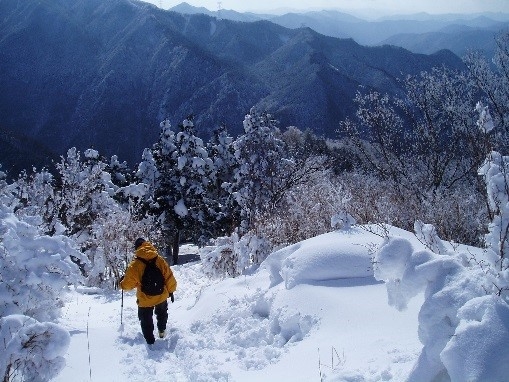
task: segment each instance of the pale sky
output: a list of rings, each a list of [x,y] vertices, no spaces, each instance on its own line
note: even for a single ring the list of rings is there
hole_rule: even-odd
[[[226,9],[232,9],[240,12],[251,11],[260,13],[272,10],[283,9],[303,10],[312,9],[337,9],[345,11],[361,11],[368,10],[370,14],[380,13],[380,17],[387,14],[403,14],[425,12],[432,14],[443,13],[465,13],[494,12],[509,13],[509,0],[221,0],[221,8]],[[218,10],[218,0],[186,0],[190,4],[198,7],[202,6],[212,11]],[[179,4],[185,0],[143,0],[166,9]]]

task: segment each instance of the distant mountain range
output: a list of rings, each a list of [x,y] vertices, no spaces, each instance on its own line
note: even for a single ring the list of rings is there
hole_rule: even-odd
[[[374,21],[370,21],[334,10],[328,10],[297,13],[288,13],[278,16],[264,14],[242,13],[229,10],[210,11],[205,8],[196,8],[184,2],[170,9],[183,14],[206,14],[210,16],[239,21],[245,21],[268,20],[279,25],[290,28],[309,27],[322,34],[333,37],[344,38],[351,38],[360,44],[374,46],[389,44],[399,46],[416,53],[430,54],[445,49],[449,49],[461,58],[470,50],[483,50],[487,56],[492,56],[496,46],[494,37],[500,32],[509,30],[509,14],[484,13],[480,14],[456,14],[432,15],[424,13],[389,17],[385,17]]]
[[[93,147],[106,155],[115,154],[132,164],[139,161],[143,148],[150,147],[158,138],[160,121],[167,117],[175,125],[193,113],[198,129],[205,136],[219,123],[225,123],[233,135],[241,133],[244,114],[254,105],[275,115],[283,126],[295,125],[303,129],[309,128],[319,134],[334,136],[340,120],[354,113],[353,97],[360,86],[394,94],[401,91],[398,78],[437,66],[462,67],[461,59],[447,50],[430,55],[415,54],[396,46],[364,47],[350,39],[340,39],[322,35],[309,28],[287,29],[270,21],[240,22],[199,14],[189,15],[163,10],[149,4],[133,0],[1,0],[0,5],[0,147],[0,162],[13,171],[61,154],[74,145],[81,149]]]

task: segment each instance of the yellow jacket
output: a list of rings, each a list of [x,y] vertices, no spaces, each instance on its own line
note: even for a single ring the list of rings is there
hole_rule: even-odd
[[[159,255],[155,247],[150,242],[145,242],[135,251],[135,256],[146,260],[150,260],[157,256],[156,265],[162,272],[165,282],[165,287],[163,292],[161,295],[151,296],[147,295],[141,291],[141,279],[146,265],[141,261],[133,258],[127,269],[124,277],[120,284],[121,289],[126,290],[131,290],[137,287],[137,303],[139,307],[152,307],[164,301],[168,298],[170,293],[172,293],[176,290],[177,284],[176,280],[170,267],[166,261]]]

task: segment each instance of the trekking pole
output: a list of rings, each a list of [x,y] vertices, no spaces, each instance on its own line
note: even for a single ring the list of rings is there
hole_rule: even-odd
[[[124,292],[122,289],[121,296],[121,327],[123,324],[123,312],[124,296]]]

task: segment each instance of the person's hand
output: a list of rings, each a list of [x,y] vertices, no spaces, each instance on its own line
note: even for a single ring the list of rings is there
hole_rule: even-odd
[[[115,289],[119,289],[120,285],[120,284],[123,280],[124,279],[124,275],[122,275],[115,283]]]
[[[171,302],[174,303],[174,297],[173,293],[170,293],[169,297],[170,297]]]

